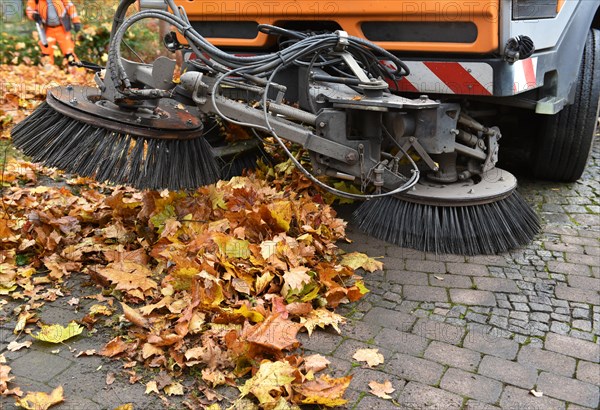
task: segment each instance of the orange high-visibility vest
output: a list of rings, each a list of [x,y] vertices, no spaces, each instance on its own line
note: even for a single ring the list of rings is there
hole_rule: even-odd
[[[80,19],[78,15],[75,7],[70,0],[51,0],[61,20],[68,13],[73,23],[80,23]],[[45,24],[47,21],[47,13],[48,7],[47,0],[27,0],[26,16],[31,20],[33,20],[33,13],[37,11]]]

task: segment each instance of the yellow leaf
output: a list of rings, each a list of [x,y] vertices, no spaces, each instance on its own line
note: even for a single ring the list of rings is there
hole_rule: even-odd
[[[127,403],[122,405],[121,405],[115,408],[114,410],[134,410],[134,408],[133,403]]]
[[[35,392],[29,393],[24,397],[17,400],[15,404],[26,409],[31,410],[45,410],[54,405],[64,401],[63,394],[63,389],[61,385],[51,392],[50,396],[49,394],[42,392]]]
[[[373,367],[378,365],[384,362],[384,356],[378,352],[378,349],[358,349],[353,356],[354,360],[366,362],[369,367]]]
[[[312,311],[304,317],[299,318],[301,322],[307,330],[310,336],[315,328],[316,327],[325,328],[325,326],[330,325],[339,333],[341,333],[338,325],[345,323],[345,318],[340,315],[330,311],[324,308],[319,308]]]
[[[170,396],[175,395],[182,395],[184,394],[184,390],[183,385],[177,382],[173,383],[168,385],[169,386],[164,387],[164,392],[168,395]]]
[[[158,389],[157,382],[155,381],[151,381],[147,383],[146,386],[145,394],[149,394],[153,392],[157,394],[160,394]]]
[[[256,323],[261,322],[264,320],[264,316],[260,313],[256,311],[252,310],[249,309],[246,305],[242,305],[240,308],[236,309],[233,311],[235,314],[239,314],[247,318],[251,321]]]
[[[256,374],[243,385],[239,389],[243,397],[251,393],[259,400],[260,404],[273,404],[277,402],[277,397],[272,396],[272,393],[278,396],[282,394],[282,387],[292,382],[295,378],[294,374],[296,369],[287,362],[280,361],[274,362],[264,360],[260,365],[259,369]]]
[[[41,331],[36,335],[31,336],[42,341],[53,343],[60,343],[77,335],[81,334],[84,328],[73,321],[66,328],[59,324],[49,325],[41,325]]]
[[[383,269],[383,263],[379,262],[363,253],[356,252],[352,252],[343,256],[340,264],[355,270],[361,268],[369,272],[374,272],[374,271]]]
[[[101,315],[110,316],[114,313],[111,309],[104,305],[99,304],[95,304],[90,307],[89,311],[91,315]]]
[[[304,383],[297,387],[293,387],[297,392],[305,396],[301,403],[308,404],[318,404],[330,407],[340,406],[346,403],[347,401],[343,396],[351,381],[352,376],[348,376],[340,378],[333,378],[327,375],[322,375],[317,379]]]
[[[289,231],[292,218],[292,209],[290,201],[278,201],[268,205],[268,208],[272,217],[276,221],[278,226],[284,230],[285,232]]]

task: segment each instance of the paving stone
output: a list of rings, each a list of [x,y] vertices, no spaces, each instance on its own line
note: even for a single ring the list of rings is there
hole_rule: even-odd
[[[427,286],[405,285],[403,294],[405,299],[410,300],[423,301],[446,302],[448,301],[448,296],[445,288],[440,288]]]
[[[499,316],[506,317],[508,316],[510,311],[508,309],[502,308],[493,308],[491,312],[494,315]]]
[[[510,360],[513,360],[516,356],[519,346],[515,341],[487,334],[483,334],[476,332],[469,332],[466,336],[463,342],[463,347],[472,350]]]
[[[463,288],[468,289],[472,287],[473,283],[471,277],[467,276],[456,275],[450,274],[430,274],[429,277],[429,282],[431,286],[453,288]],[[443,278],[441,280],[437,278]]]
[[[480,314],[473,312],[468,312],[465,317],[467,321],[479,323],[483,324],[487,323],[488,319],[487,315]]]
[[[443,262],[439,262],[424,260],[406,260],[406,269],[412,271],[424,272],[429,273],[439,273],[441,274],[446,273],[446,264]]]
[[[403,353],[417,356],[421,356],[429,343],[429,340],[424,337],[409,333],[401,332],[397,330],[384,328],[375,338],[375,346],[384,346],[394,352]]]
[[[387,346],[380,346],[369,344],[363,342],[350,339],[345,339],[340,345],[333,354],[333,357],[349,361],[354,361],[353,356],[358,349],[377,349],[379,353],[384,356],[384,363],[389,361],[392,357],[393,353]],[[365,363],[359,362],[361,365]]]
[[[527,304],[525,303],[520,303],[514,302],[513,305],[514,309],[518,311],[521,311],[528,312],[531,310]]]
[[[571,318],[570,316],[562,314],[554,313],[553,312],[550,316],[553,320],[563,322],[570,322]]]
[[[297,337],[303,348],[309,351],[316,352],[327,355],[332,353],[342,341],[342,337],[324,330],[316,329],[309,337],[307,333],[299,333]]]
[[[545,372],[541,372],[537,384],[537,390],[544,392],[545,395],[596,409],[600,403],[600,390],[598,387],[588,383]]]
[[[390,282],[405,285],[428,285],[428,276],[426,273],[392,269],[386,269],[386,280]]]
[[[566,336],[553,333],[549,333],[546,337],[544,345],[545,349],[560,353],[577,358],[596,363],[600,361],[600,350],[597,344]]]
[[[598,257],[593,255],[588,255],[573,253],[569,253],[565,255],[567,261],[570,262],[575,262],[581,264],[587,265],[589,270],[590,265],[591,266],[596,266],[598,262]]]
[[[481,360],[481,354],[478,352],[454,346],[443,342],[433,341],[428,347],[424,354],[424,358],[443,364],[454,367],[457,367],[469,371],[474,371]]]
[[[382,384],[385,380],[389,380],[392,382],[392,386],[396,389],[396,392],[390,395],[394,397],[401,391],[406,382],[398,378],[396,378],[385,372],[380,369],[373,369],[365,367],[351,369],[351,373],[353,377],[350,384],[350,388],[357,391],[363,391],[368,392],[370,389],[368,385],[372,380]]]
[[[524,390],[513,386],[507,386],[504,391],[500,400],[500,405],[502,409],[526,410],[565,409],[565,403],[559,401],[546,396],[547,395],[537,398],[530,394],[528,390]]]
[[[73,362],[52,354],[49,354],[35,350],[31,350],[26,354],[11,362],[12,373],[26,377],[39,382],[48,382],[65,370],[71,366]]]
[[[583,247],[579,245],[570,244],[566,243],[554,242],[544,242],[544,248],[548,250],[560,252],[579,253],[583,254]]]
[[[479,366],[478,373],[503,382],[509,384],[528,389],[533,388],[537,377],[537,372],[533,367],[519,363],[492,356],[485,355]]]
[[[508,326],[508,319],[505,317],[498,316],[494,315],[492,315],[489,320],[488,322],[490,325],[498,327],[504,329]]]
[[[576,374],[577,379],[593,384],[600,387],[600,365],[597,363],[593,363],[585,361],[579,361]]]
[[[572,328],[578,329],[583,330],[581,331],[591,332],[592,328],[592,322],[587,320],[573,320],[572,324]]]
[[[482,277],[475,277],[474,281],[478,289],[483,290],[487,290],[495,292],[517,293],[519,290],[516,284],[513,280],[509,279],[496,278]]]
[[[409,314],[379,307],[373,307],[365,316],[363,320],[374,325],[380,325],[384,327],[390,328],[403,331],[409,331],[412,327],[416,320],[416,318]]]
[[[465,289],[450,289],[450,297],[453,303],[468,305],[487,306],[496,306],[496,301],[493,293],[488,291],[484,291]]]
[[[398,402],[402,409],[412,409],[416,410],[427,409],[435,410],[440,409],[460,409],[463,401],[462,397],[452,393],[437,388],[431,387],[411,380],[404,388],[398,399]],[[394,408],[389,405],[389,409]],[[365,409],[368,407],[360,407]]]
[[[552,322],[550,330],[553,332],[560,335],[565,335],[569,333],[570,329],[569,325],[565,323],[559,322]]]
[[[550,315],[546,313],[534,312],[529,315],[529,318],[534,321],[543,322],[548,322],[550,318]]]
[[[489,276],[489,272],[487,266],[470,263],[454,263],[450,262],[446,265],[449,273],[470,276]]]
[[[546,304],[534,303],[529,303],[529,306],[532,311],[543,312],[552,312],[553,310],[551,306]]]
[[[487,265],[502,267],[510,266],[508,261],[507,256],[503,255],[477,255],[473,256],[468,256],[466,261],[472,264]]]
[[[595,305],[600,305],[600,296],[596,290],[590,289],[584,289],[574,288],[567,286],[561,284],[561,285],[556,286],[556,297],[574,302],[582,302],[589,303]]]
[[[578,319],[588,319],[590,316],[590,311],[589,309],[575,308],[574,310],[573,308],[572,314],[573,318]]]
[[[569,332],[569,336],[576,338],[585,340],[593,342],[595,341],[595,337],[593,333],[584,332],[579,330],[574,329]]]
[[[450,368],[444,375],[440,384],[441,388],[467,397],[479,400],[486,403],[495,403],[498,399],[502,391],[502,383],[480,375],[469,373],[459,369]]]
[[[457,345],[462,339],[466,330],[460,327],[443,323],[437,322],[422,318],[416,323],[412,332],[416,335],[429,339],[433,339],[453,345]]]
[[[567,280],[570,287],[579,288],[588,290],[592,290],[597,292],[600,291],[600,279],[596,278],[587,277],[581,276],[577,276],[573,275],[568,277]]]
[[[444,368],[442,365],[428,360],[417,358],[406,354],[396,353],[393,358],[386,366],[386,371],[402,379],[421,382],[425,384],[434,385],[438,383],[442,375]]]
[[[500,408],[491,404],[485,403],[475,400],[468,400],[464,408],[466,410],[500,410]]]
[[[360,408],[376,410],[388,410],[392,409],[397,408],[391,404],[390,400],[382,399],[377,397],[373,395],[367,395],[362,398],[358,404],[356,408]],[[392,395],[392,397],[396,395],[396,391]],[[369,391],[368,389],[365,391]]]
[[[529,319],[529,314],[526,312],[516,311],[512,311],[514,312],[510,312],[509,316],[510,318],[515,319],[522,321],[528,321]]]
[[[548,262],[548,270],[551,272],[568,274],[573,275],[578,275],[591,276],[590,268],[588,265],[571,263],[552,261]]]

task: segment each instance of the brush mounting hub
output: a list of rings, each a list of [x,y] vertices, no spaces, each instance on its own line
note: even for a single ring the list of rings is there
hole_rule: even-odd
[[[483,204],[494,202],[509,196],[517,187],[517,182],[516,177],[507,171],[497,168],[495,168],[480,175],[476,175],[468,179],[448,184],[437,183],[423,178],[410,190],[402,194],[399,198],[411,202],[430,205],[447,206],[467,206]]]
[[[155,139],[176,140],[182,140],[203,137],[203,123],[200,115],[194,107],[185,106],[175,100],[163,98],[159,100],[158,105],[154,110],[143,108],[127,110],[103,98],[98,88],[83,86],[69,86],[63,87],[56,87],[49,90],[47,96],[47,103],[55,110],[67,116],[97,127],[101,127],[119,133],[123,133]]]

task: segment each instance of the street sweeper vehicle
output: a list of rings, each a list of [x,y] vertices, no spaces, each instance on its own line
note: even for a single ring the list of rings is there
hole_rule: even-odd
[[[369,234],[401,246],[439,253],[480,254],[498,253],[528,243],[540,228],[536,214],[518,193],[516,177],[497,167],[503,129],[520,128],[522,143],[532,146],[531,164],[536,177],[559,181],[575,181],[582,175],[594,136],[600,91],[600,2],[583,0],[387,1],[352,0],[256,1],[140,0],[141,10],[126,19],[126,12],[135,0],[121,0],[114,18],[106,67],[96,73],[97,87],[63,86],[49,90],[46,102],[12,131],[13,144],[36,161],[84,176],[145,189],[192,189],[224,178],[223,163],[231,169],[250,162],[265,138],[275,141],[300,171],[321,188],[340,196],[364,201],[354,214],[360,227]],[[175,61],[161,56],[152,65],[130,61],[121,56],[121,42],[130,26],[146,19],[160,19],[174,29],[163,38],[168,50],[182,52],[184,63],[179,81],[173,81]],[[256,139],[230,142],[204,131],[215,118],[249,129]],[[301,162],[290,152],[290,143],[303,148],[310,158],[310,165]],[[334,187],[335,179],[353,183],[360,193],[344,192]]]

